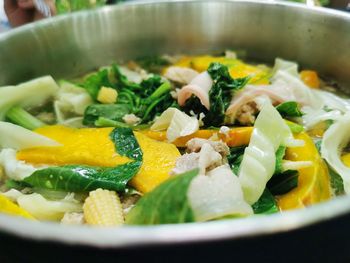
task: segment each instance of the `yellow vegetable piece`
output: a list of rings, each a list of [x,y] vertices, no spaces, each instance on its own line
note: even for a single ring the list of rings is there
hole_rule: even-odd
[[[300,72],[300,77],[303,82],[308,86],[311,88],[318,89],[320,88],[320,81],[318,75],[316,71],[308,70],[304,70]]]
[[[26,149],[18,152],[17,158],[33,164],[50,164],[54,165],[77,164],[83,164],[96,166],[111,167],[131,161],[128,158],[118,155],[115,150],[115,146],[109,136],[113,128],[90,128],[78,129],[61,126],[46,126],[36,130],[36,132],[52,139],[62,144],[62,146],[54,147],[39,147]]]
[[[310,161],[314,164],[309,167],[299,169],[298,186],[286,194],[277,197],[278,205],[281,210],[286,210],[298,208],[303,208],[309,205],[315,204],[330,199],[331,195],[331,191],[330,180],[327,166],[326,165],[320,156],[312,140],[304,131],[298,134],[295,134],[295,139],[299,139],[304,141],[305,145],[301,147],[287,148],[285,159],[293,161]]]
[[[181,156],[180,152],[178,150],[175,145],[169,143],[161,142],[156,141],[139,132],[133,132],[143,152],[143,163],[139,172],[130,182],[131,185],[139,191],[143,193],[148,192],[152,190],[161,183],[169,178],[170,171],[174,168],[177,158]]]
[[[122,225],[124,222],[123,208],[118,195],[115,191],[111,191],[98,189],[89,193],[89,197],[85,201],[83,207],[84,214],[84,218],[87,224],[98,226],[115,226]]]
[[[342,157],[341,155],[341,159],[346,166],[350,167],[350,153],[346,153],[348,154],[344,154]]]
[[[323,121],[313,127],[311,128],[313,129],[308,130],[308,134],[313,137],[315,137],[322,138],[325,132],[329,127],[330,125],[326,122],[328,121]]]
[[[217,130],[200,130],[192,134],[187,136],[181,137],[172,142],[174,144],[178,147],[186,147],[186,143],[193,138],[197,138],[208,139],[216,134],[217,134],[219,138],[228,144],[228,146],[233,147],[245,145],[249,144],[250,137],[254,127],[240,127],[238,128],[233,128],[226,134],[219,133]],[[165,131],[159,132],[147,130],[142,133],[153,139],[160,141],[165,141],[167,140]]]
[[[39,147],[22,150],[17,153],[17,158],[26,162],[36,164],[50,164],[54,165],[77,164],[81,164],[106,167],[112,167],[132,161],[129,158],[121,156],[115,151],[115,146],[109,136],[114,128],[88,128],[78,129],[59,126],[47,126],[36,130],[36,132],[53,139],[62,144],[62,146],[56,147]],[[170,172],[175,165],[176,159],[181,155],[175,145],[163,142],[153,140],[139,132],[133,132],[140,146],[143,153],[143,162],[139,172],[131,181],[131,185],[141,192],[146,192],[150,191],[159,184],[168,178]]]
[[[251,135],[253,131],[253,126],[249,127],[242,127],[230,129],[230,130],[227,135],[223,134],[219,134],[219,136],[223,141],[227,143],[227,145],[231,147],[235,147],[239,146],[248,145],[250,140]]]
[[[263,69],[259,67],[247,64],[238,59],[235,59],[223,57],[217,57],[206,55],[204,56],[184,57],[177,62],[174,66],[187,67],[193,68],[199,72],[202,72],[208,69],[209,65],[214,62],[218,62],[225,65],[229,67],[229,72],[232,78],[241,78],[249,75],[253,76],[249,83],[260,84],[269,84],[268,75],[268,68]]]
[[[15,216],[23,217],[27,219],[34,219],[34,217],[32,216],[26,211],[11,201],[11,200],[4,196],[0,194],[0,213],[3,213]]]
[[[116,102],[117,100],[118,94],[116,90],[112,88],[108,87],[102,87],[99,92],[97,98],[98,101],[104,104],[112,104]]]

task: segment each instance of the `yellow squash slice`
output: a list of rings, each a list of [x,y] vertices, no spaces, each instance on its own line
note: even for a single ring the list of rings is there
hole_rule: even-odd
[[[22,217],[28,219],[34,219],[34,217],[30,215],[27,211],[23,209],[9,199],[3,195],[0,194],[0,213],[3,213],[11,215],[16,216]]]
[[[304,140],[305,144],[303,147],[287,148],[285,159],[293,161],[310,161],[314,164],[309,167],[299,169],[298,186],[286,194],[282,195],[277,198],[279,208],[283,211],[297,208],[301,208],[327,200],[331,198],[331,193],[330,180],[327,166],[326,165],[320,156],[311,138],[306,133],[302,132],[294,135],[296,139]]]
[[[252,76],[250,83],[259,84],[267,84],[269,83],[268,79],[269,71],[267,68],[263,68],[248,64],[242,62],[242,60],[223,57],[217,57],[206,55],[205,56],[183,57],[175,64],[172,66],[188,67],[200,72],[206,71],[211,63],[216,62],[226,65],[229,69],[230,74],[232,78],[240,78],[245,77],[249,75]]]

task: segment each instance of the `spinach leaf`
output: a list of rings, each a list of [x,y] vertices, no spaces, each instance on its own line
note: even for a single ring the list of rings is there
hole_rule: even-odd
[[[294,101],[289,101],[282,103],[275,107],[278,110],[282,117],[301,117],[303,114],[300,110],[298,103]]]
[[[271,193],[266,187],[262,195],[257,202],[252,205],[252,207],[255,215],[256,214],[270,214],[275,213],[279,211],[277,204],[277,203],[274,197]]]
[[[190,184],[193,178],[198,175],[199,171],[200,170],[197,169],[175,176],[161,184],[152,191],[143,196],[136,204],[136,206],[127,214],[126,221],[127,224],[138,225],[167,224],[176,223],[195,222],[194,215],[187,198],[187,192]]]
[[[121,73],[119,68],[115,63],[108,69],[104,69],[88,77],[82,85],[90,94],[95,99],[95,101],[101,87],[112,87],[118,91],[118,98],[115,105],[92,105],[88,107],[84,115],[84,125],[106,126],[110,123],[113,126],[122,126],[122,117],[126,114],[134,114],[141,119],[141,125],[153,120],[158,115],[170,107],[178,107],[176,102],[170,93],[171,89],[171,85],[168,81],[164,81],[159,75],[153,75],[139,83],[130,82],[127,77]]]
[[[239,147],[234,147],[230,148],[230,153],[227,157],[229,165],[230,165],[231,169],[234,173],[234,174],[238,175],[240,165],[243,159],[244,149],[245,151],[246,146],[237,146]]]
[[[126,88],[132,90],[139,90],[143,88],[138,84],[130,81],[129,81],[127,77],[121,73],[120,69],[119,68],[116,64],[113,64],[111,70],[111,75],[113,76],[111,77],[116,79],[116,88],[119,90],[123,88]]]
[[[211,63],[207,71],[213,80],[213,85],[209,92],[210,110],[203,119],[204,124],[208,125],[219,126],[224,123],[225,116],[225,112],[229,105],[233,95],[237,91],[241,89],[246,85],[250,78],[249,77],[234,79],[229,75],[228,67],[222,64],[218,63]]]
[[[277,174],[281,173],[283,168],[282,167],[282,161],[285,154],[286,148],[285,146],[280,146],[277,150],[275,155],[276,155],[275,172],[275,174]]]
[[[95,121],[102,117],[110,120],[117,121],[123,121],[122,119],[125,114],[129,114],[130,112],[130,108],[128,105],[124,104],[92,104],[87,107],[84,114],[83,123],[85,125],[89,125],[91,126],[95,124]]]
[[[225,117],[225,113],[235,92],[241,89],[246,85],[250,78],[249,77],[234,79],[230,76],[229,72],[228,67],[220,63],[211,63],[207,71],[213,80],[213,85],[209,91],[210,109],[209,111],[201,104],[198,98],[194,98],[187,100],[186,104],[184,105],[183,109],[186,113],[190,113],[192,111],[197,114],[204,113],[205,117],[203,119],[204,124],[206,127],[211,126],[221,126],[224,122]]]
[[[139,170],[142,164],[142,152],[138,143],[131,129],[127,128],[115,128],[110,135],[110,138],[114,141],[117,152],[121,155],[126,156],[134,161],[111,168],[89,166],[85,165],[68,165],[48,168],[35,171],[32,175],[24,179],[24,182],[32,186],[54,190],[60,190],[76,192],[89,191],[100,188],[118,191],[124,190],[128,182]]]
[[[279,174],[275,174],[269,181],[267,184],[267,187],[273,195],[281,195],[287,193],[293,189],[298,186],[298,175],[299,177],[298,171],[294,170],[288,170],[284,172]]]

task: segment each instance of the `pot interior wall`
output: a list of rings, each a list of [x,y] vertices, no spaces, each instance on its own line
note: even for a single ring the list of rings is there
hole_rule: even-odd
[[[346,87],[350,87],[350,15],[318,8],[309,9],[301,5],[292,4],[230,1],[191,1],[187,2],[171,1],[172,2],[129,4],[105,8],[98,11],[81,12],[74,15],[57,17],[52,20],[32,24],[0,36],[0,85],[15,84],[40,75],[51,74],[56,78],[74,76],[112,62],[145,56],[161,54],[194,53],[203,53],[233,49],[246,50],[249,58],[271,63],[276,56],[297,61],[304,67],[317,69],[321,74],[337,80]]]

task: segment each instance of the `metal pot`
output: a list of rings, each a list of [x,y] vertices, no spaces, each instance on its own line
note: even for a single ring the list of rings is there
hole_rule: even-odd
[[[308,8],[299,4],[247,1],[214,1],[166,1],[130,3],[58,17],[26,26],[0,35],[0,85],[15,84],[40,75],[50,74],[57,78],[75,76],[109,63],[147,55],[187,53],[210,53],[227,49],[245,49],[248,58],[270,63],[277,57],[298,61],[303,67],[315,69],[324,76],[338,81],[344,89],[350,86],[350,15],[322,8]],[[312,242],[321,249],[327,247],[328,241],[335,242],[346,234],[345,228],[350,229],[346,222],[350,217],[350,198],[342,197],[307,209],[266,216],[192,224],[168,225],[145,227],[128,227],[109,229],[69,226],[50,223],[31,222],[16,218],[0,215],[0,239],[4,253],[0,257],[6,257],[6,252],[20,261],[25,258],[25,253],[16,253],[13,247],[23,243],[22,250],[28,253],[38,252],[35,260],[48,256],[55,248],[68,249],[67,245],[75,245],[74,255],[82,259],[83,255],[90,258],[101,253],[106,257],[125,259],[155,258],[153,252],[160,256],[170,252],[173,260],[198,253],[204,258],[209,259],[217,253],[232,253],[231,258],[242,258],[273,259],[272,255],[283,256],[287,253],[289,260],[301,253],[314,259],[318,256],[345,259],[345,244],[339,246],[338,253],[328,255],[326,249],[309,255],[307,249],[313,249],[308,242]],[[64,252],[53,256],[50,261],[64,257]],[[297,245],[296,251],[288,252],[287,247]],[[105,249],[105,251],[82,248],[86,246]],[[186,245],[192,244],[193,250]],[[159,246],[163,247],[160,253]]]

